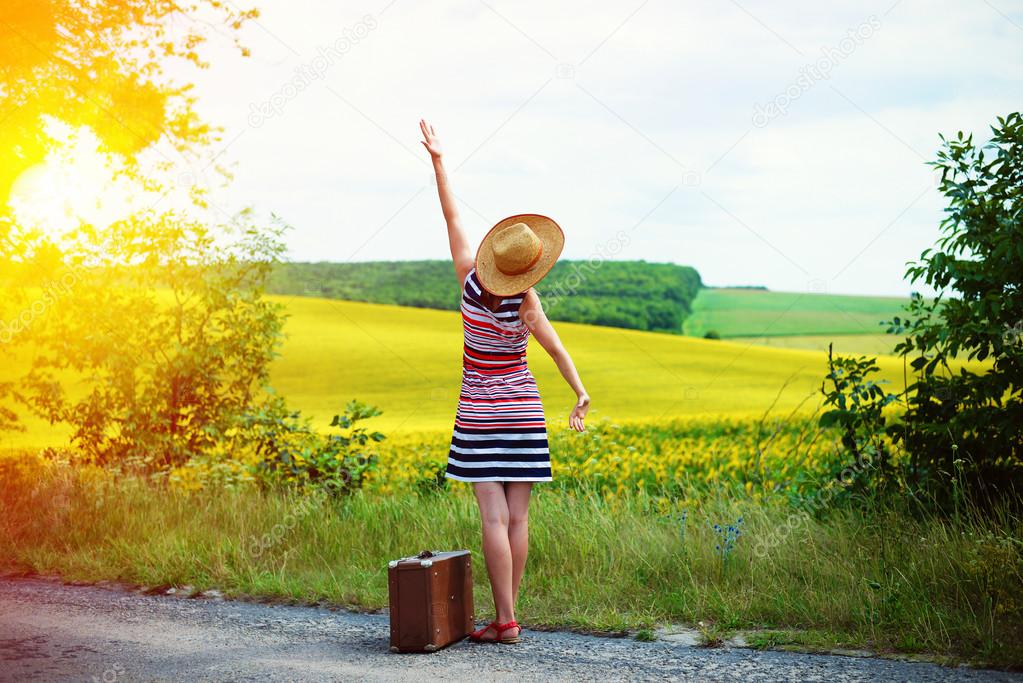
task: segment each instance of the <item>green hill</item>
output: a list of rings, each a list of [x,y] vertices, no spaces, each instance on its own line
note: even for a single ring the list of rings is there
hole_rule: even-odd
[[[702,283],[695,268],[666,263],[650,263],[643,261],[564,261],[558,262],[537,288],[549,317],[555,320],[643,330],[679,333]],[[420,261],[339,263],[284,263],[274,270],[268,289],[273,294],[305,296],[446,310],[458,310],[460,296],[451,262],[446,260]]]

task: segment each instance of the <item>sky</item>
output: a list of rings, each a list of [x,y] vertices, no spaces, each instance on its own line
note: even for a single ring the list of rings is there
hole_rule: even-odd
[[[428,154],[419,144],[418,120],[423,116],[437,128],[465,226],[474,245],[491,226],[509,214],[540,213],[553,217],[567,233],[563,259],[639,259],[695,266],[708,286],[761,285],[781,291],[892,295],[931,291],[903,279],[907,264],[937,240],[945,203],[930,165],[940,145],[939,133],[973,132],[986,141],[991,123],[1023,104],[1023,2],[893,0],[835,3],[633,0],[626,2],[499,2],[495,0],[338,2],[261,0],[261,16],[240,34],[253,55],[243,59],[226,36],[210,32],[209,69],[170,71],[195,85],[199,113],[225,128],[216,154],[234,173],[230,187],[216,189],[212,201],[226,213],[251,205],[261,216],[273,212],[294,227],[287,235],[290,259],[344,261],[450,258]],[[183,182],[205,182],[206,168],[182,169]]]

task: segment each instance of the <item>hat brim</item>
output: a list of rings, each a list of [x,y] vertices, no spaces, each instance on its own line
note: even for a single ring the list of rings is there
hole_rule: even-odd
[[[488,291],[497,296],[510,296],[524,292],[541,280],[550,270],[561,254],[564,244],[564,233],[558,224],[551,218],[537,214],[518,214],[501,220],[485,235],[478,248],[475,261],[476,275],[482,286]],[[502,228],[516,223],[525,223],[538,237],[542,243],[542,252],[536,264],[528,270],[520,274],[508,275],[499,270],[494,261],[491,243],[496,232]]]

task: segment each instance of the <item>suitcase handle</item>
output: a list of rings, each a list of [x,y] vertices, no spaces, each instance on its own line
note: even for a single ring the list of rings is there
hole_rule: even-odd
[[[419,559],[421,560],[439,555],[442,552],[438,550],[423,550],[417,555],[404,557],[394,560],[389,563],[389,567],[395,567],[402,561]]]

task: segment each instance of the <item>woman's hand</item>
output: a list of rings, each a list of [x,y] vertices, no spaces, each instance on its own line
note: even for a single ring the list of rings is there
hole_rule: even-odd
[[[588,411],[590,400],[589,395],[584,393],[579,396],[578,401],[571,413],[569,418],[570,426],[577,431],[581,432],[585,430],[584,420]]]
[[[420,126],[424,139],[421,143],[429,152],[434,159],[439,159],[442,155],[442,151],[439,139],[435,132],[434,128],[423,119],[420,119]]]

